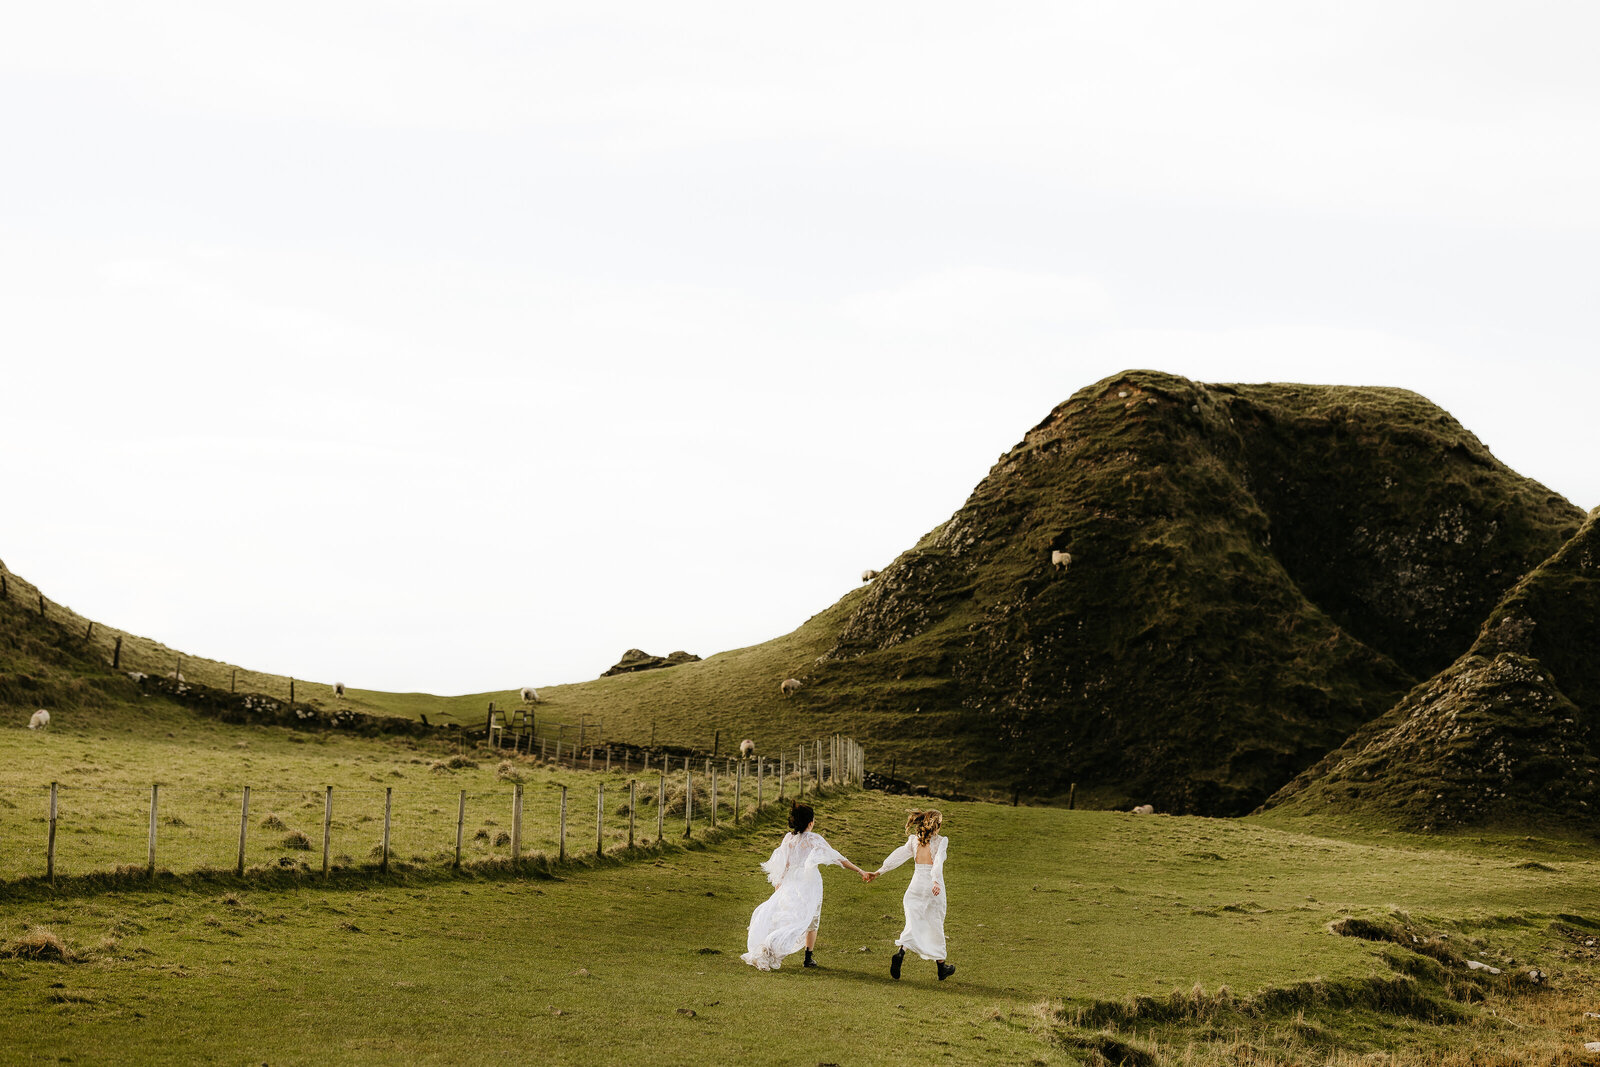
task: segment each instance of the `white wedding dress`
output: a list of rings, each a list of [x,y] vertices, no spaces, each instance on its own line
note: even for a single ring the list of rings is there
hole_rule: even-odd
[[[905,926],[895,944],[928,960],[946,960],[946,940],[944,930],[948,895],[943,873],[948,839],[936,834],[931,842],[932,862],[927,864],[918,863],[903,900]],[[917,839],[914,835],[886,858],[878,873],[892,870],[915,857]],[[936,884],[940,888],[938,895],[931,892]]]
[[[788,832],[769,858],[761,866],[776,891],[753,912],[747,936],[747,952],[740,957],[743,961],[762,970],[780,969],[782,958],[804,947],[807,932],[818,927],[823,897],[823,883],[818,866],[825,864],[841,864],[844,858],[819,835],[810,831],[801,833]]]

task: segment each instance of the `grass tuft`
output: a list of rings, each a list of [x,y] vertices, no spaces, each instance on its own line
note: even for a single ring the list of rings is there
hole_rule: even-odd
[[[79,957],[58,934],[43,926],[30,926],[24,934],[0,946],[0,957],[17,959],[66,963],[76,962]]]

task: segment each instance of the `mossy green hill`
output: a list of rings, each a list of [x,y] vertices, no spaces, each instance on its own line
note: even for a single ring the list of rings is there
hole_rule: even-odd
[[[1591,828],[1600,804],[1600,564],[1600,509],[1595,510],[1578,533],[1512,589],[1488,617],[1471,649],[1270,799],[1267,806],[1287,815],[1372,814],[1411,828],[1434,830],[1486,824],[1575,822]]]
[[[866,740],[873,767],[946,791],[1056,799],[1076,782],[1080,804],[1111,807],[1150,801],[1165,810],[1232,815],[1250,810],[1467,649],[1481,622],[1517,581],[1578,531],[1582,511],[1500,463],[1447,413],[1407,390],[1303,385],[1207,385],[1153,371],[1128,371],[1083,389],[1057,407],[998,462],[954,515],[858,588],[784,637],[671,668],[541,688],[541,723],[600,722],[605,740],[728,748],[749,736],[765,754],[834,731]],[[487,703],[516,704],[515,689],[448,698],[349,689],[341,704],[353,710],[464,723],[481,722]],[[181,667],[191,681],[285,697],[288,680],[185,655]],[[50,604],[50,619],[103,663],[117,634]],[[163,674],[177,667],[178,652],[124,634],[123,666]],[[329,685],[298,681],[298,699],[334,707]],[[803,683],[792,699],[780,696],[778,683],[792,676]],[[21,606],[37,591],[14,582]]]
[[[1149,801],[1164,809],[1222,813],[1246,811],[1357,727],[1387,709],[1422,675],[1450,663],[1503,592],[1575,530],[1582,512],[1502,465],[1446,412],[1404,390],[1284,385],[1210,386],[1151,372],[1127,372],[1084,389],[1056,409],[1000,460],[954,517],[885,569],[845,621],[833,649],[796,675],[808,684],[795,699],[810,708],[862,702],[898,724],[900,735],[950,737],[949,769],[970,780],[1015,784],[1028,794],[1059,794],[1072,780],[1102,805]]]

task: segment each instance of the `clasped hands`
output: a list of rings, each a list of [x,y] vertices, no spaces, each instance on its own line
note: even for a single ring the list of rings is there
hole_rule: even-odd
[[[879,872],[871,872],[861,871],[861,876],[864,883],[870,883],[879,877]]]

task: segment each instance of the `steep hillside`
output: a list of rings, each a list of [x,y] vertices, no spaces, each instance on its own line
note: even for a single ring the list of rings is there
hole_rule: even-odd
[[[885,568],[879,577],[784,639],[649,676],[609,679],[549,690],[553,712],[603,716],[607,735],[647,742],[652,730],[708,745],[717,731],[782,741],[837,729],[870,739],[875,766],[949,789],[1053,798],[1077,782],[1079,803],[1118,805],[1150,801],[1165,809],[1214,813],[1246,812],[1467,647],[1478,624],[1511,585],[1576,531],[1583,512],[1502,465],[1446,412],[1404,390],[1286,385],[1210,386],[1152,372],[1129,372],[1090,386],[1059,406],[998,462],[958,513]],[[805,684],[789,701],[775,687],[787,675]]]
[[[1494,823],[1574,820],[1591,826],[1600,805],[1600,568],[1600,509],[1595,509],[1579,533],[1514,588],[1488,617],[1470,650],[1269,800],[1266,807],[1287,815],[1363,812],[1391,818],[1408,828],[1439,829]]]
[[[600,723],[605,739],[712,747],[750,736],[766,754],[835,730],[868,740],[873,766],[946,790],[1055,799],[1076,782],[1079,802],[1110,807],[1150,801],[1166,811],[1245,813],[1462,653],[1485,616],[1515,582],[1578,531],[1582,512],[1502,465],[1448,414],[1406,390],[1293,385],[1206,385],[1154,372],[1131,370],[1077,392],[1005,454],[952,517],[883,569],[880,575],[783,638],[676,666],[541,689],[540,729]],[[123,666],[164,674],[180,667],[191,680],[284,698],[290,680],[183,655],[149,640],[109,631],[50,604],[49,618],[87,635],[84,642],[104,663],[123,637]],[[296,682],[301,702],[450,722],[480,722],[488,702],[515,704],[514,689],[447,698],[349,689],[338,702],[328,684]],[[803,683],[793,698],[780,697],[778,683],[791,676]],[[13,583],[12,597],[24,606],[36,592]]]

